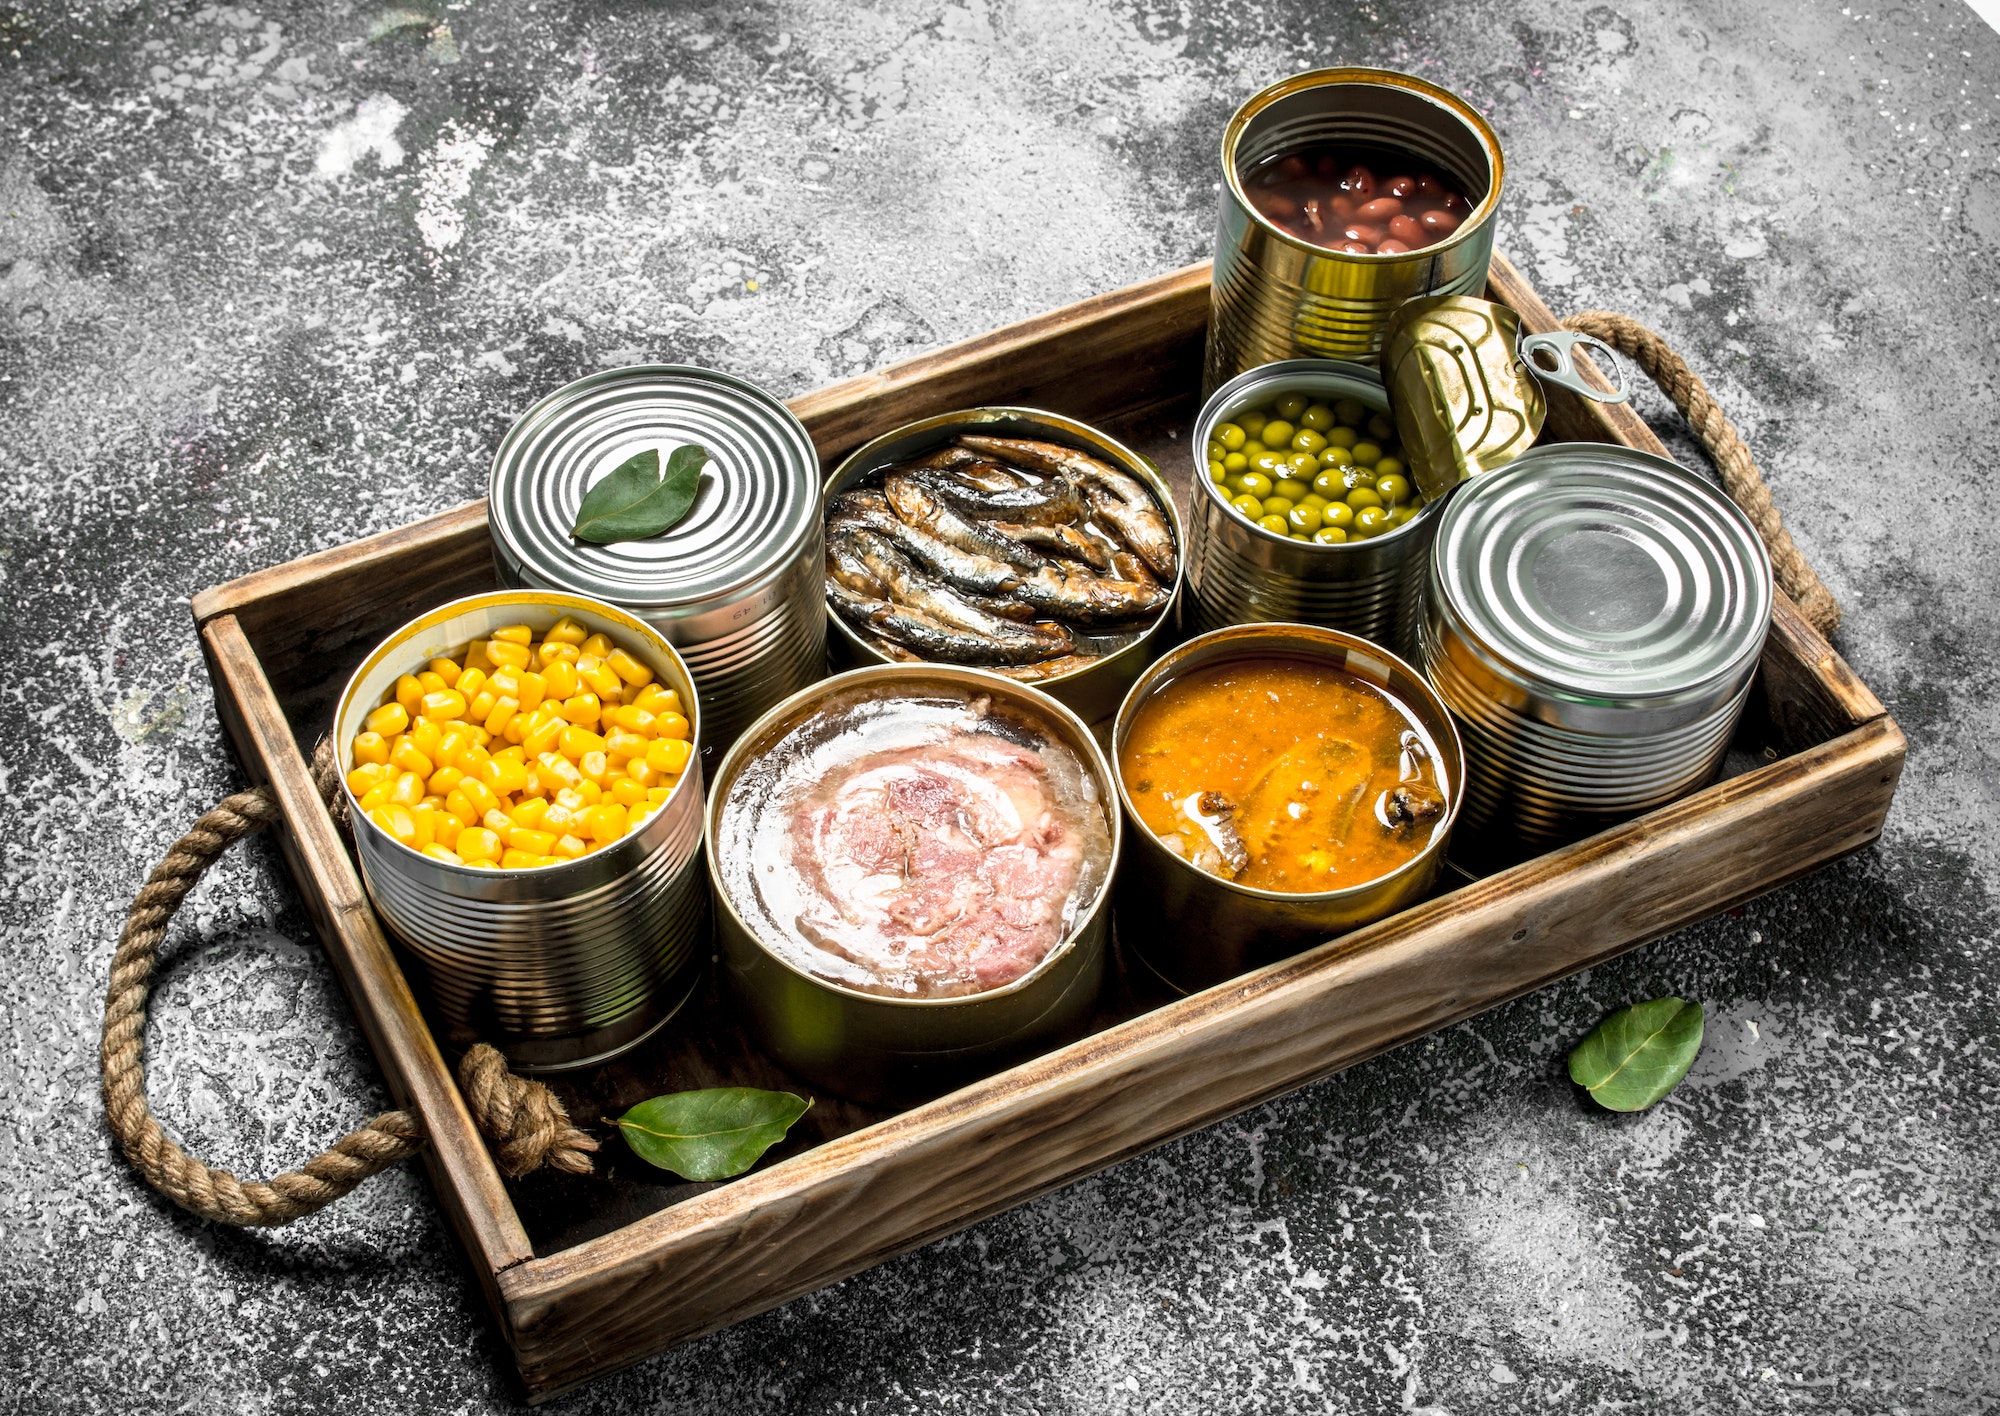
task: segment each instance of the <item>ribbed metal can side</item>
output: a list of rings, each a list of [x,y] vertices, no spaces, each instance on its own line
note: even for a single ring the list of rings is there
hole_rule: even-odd
[[[1223,187],[1219,205],[1204,387],[1211,390],[1243,370],[1286,358],[1309,357],[1371,360],[1379,354],[1389,317],[1404,300],[1425,295],[1481,294],[1493,247],[1493,222],[1504,180],[1504,161],[1497,137],[1481,115],[1451,92],[1409,75],[1366,68],[1335,68],[1294,75],[1253,95],[1233,115],[1222,140]],[[1284,232],[1253,209],[1241,176],[1269,158],[1320,142],[1399,151],[1449,174],[1476,203],[1459,229],[1444,241],[1408,253],[1358,255],[1319,247]]]
[[[1188,521],[1187,577],[1191,624],[1201,633],[1243,623],[1286,622],[1309,624],[1362,637],[1406,655],[1412,652],[1425,590],[1430,547],[1441,512],[1441,503],[1428,504],[1408,524],[1386,535],[1331,545],[1297,542],[1250,523],[1229,506],[1224,491],[1207,477],[1205,450],[1214,427],[1240,412],[1291,391],[1327,401],[1353,397],[1377,412],[1389,412],[1389,402],[1378,373],[1367,366],[1347,361],[1296,358],[1248,370],[1216,389],[1203,406],[1191,435],[1195,470]]]
[[[528,870],[476,870],[423,856],[397,842],[356,810],[353,830],[363,878],[383,922],[415,967],[425,995],[453,1045],[490,1041],[520,1070],[544,1071],[594,1065],[641,1041],[665,1023],[691,990],[703,960],[709,903],[702,863],[703,775],[698,751],[672,794],[637,830],[600,850],[564,865]],[[540,633],[565,614],[613,638],[681,695],[699,744],[706,715],[691,676],[673,649],[639,618],[607,604],[555,591],[502,591],[456,601],[419,617],[385,640],[349,681],[335,716],[343,768],[362,718],[380,702],[397,676],[507,624],[526,623]]]

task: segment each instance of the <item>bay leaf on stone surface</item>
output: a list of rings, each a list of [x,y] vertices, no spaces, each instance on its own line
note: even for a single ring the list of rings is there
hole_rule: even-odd
[[[1610,1110],[1632,1112],[1646,1109],[1667,1095],[1684,1078],[1699,1052],[1703,1035],[1703,1013],[1700,1005],[1671,996],[1632,1005],[1608,1015],[1569,1055],[1569,1073],[1574,1083],[1584,1087],[1598,1104]]]

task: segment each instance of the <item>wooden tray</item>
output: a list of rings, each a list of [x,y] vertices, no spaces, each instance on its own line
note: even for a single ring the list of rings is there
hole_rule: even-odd
[[[1793,879],[1876,838],[1897,783],[1905,740],[1880,703],[1781,595],[1760,670],[1760,689],[1731,753],[1733,775],[1669,807],[1192,998],[1163,1002],[1115,981],[1094,1035],[926,1105],[894,1115],[823,1101],[755,1173],[722,1185],[677,1184],[607,1145],[598,1176],[501,1180],[307,771],[306,758],[351,667],[392,629],[428,606],[494,586],[485,504],[480,503],[210,589],[192,602],[224,722],[251,776],[274,786],[285,811],[283,849],[393,1095],[430,1129],[429,1174],[533,1402],[784,1302],[1173,1138],[1539,987]],[[1100,424],[1156,459],[1183,495],[1210,293],[1206,264],[1094,299],[792,401],[826,462],[908,419],[983,403],[1039,405]],[[559,1086],[584,1122],[661,1091],[727,1082],[799,1087],[744,1043],[711,989],[656,1046]],[[1552,391],[1548,438],[1600,440],[1665,451],[1636,414]],[[1490,294],[1518,309],[1529,332],[1554,328],[1552,315],[1516,271],[1496,255]]]

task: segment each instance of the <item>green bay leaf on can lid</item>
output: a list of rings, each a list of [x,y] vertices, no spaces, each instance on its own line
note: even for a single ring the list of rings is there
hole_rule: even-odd
[[[653,537],[670,528],[685,515],[695,500],[702,469],[709,457],[700,444],[686,444],[674,450],[663,473],[657,449],[647,448],[630,458],[592,486],[581,501],[571,533],[581,540],[601,545]]]

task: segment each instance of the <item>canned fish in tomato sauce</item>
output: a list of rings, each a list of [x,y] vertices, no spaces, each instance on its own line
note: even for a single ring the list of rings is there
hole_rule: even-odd
[[[764,710],[824,673],[825,647],[818,457],[806,429],[781,401],[746,381],[711,370],[672,364],[613,369],[578,380],[544,397],[515,422],[494,457],[489,508],[498,578],[509,587],[563,590],[620,605],[655,628],[684,659],[708,714],[702,737],[703,755],[712,759]],[[709,454],[694,503],[684,518],[658,536],[608,545],[585,544],[569,534],[580,504],[592,485],[637,453],[655,449],[663,467],[675,448],[698,443]]]

